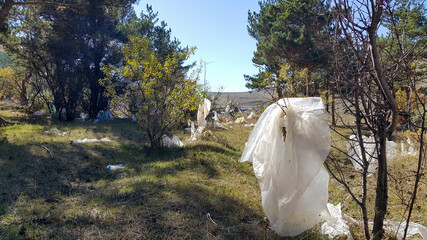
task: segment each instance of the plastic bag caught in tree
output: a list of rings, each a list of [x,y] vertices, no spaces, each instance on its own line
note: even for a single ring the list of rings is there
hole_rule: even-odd
[[[282,99],[271,105],[263,112],[251,133],[242,155],[241,162],[248,161],[252,162],[255,174],[259,181],[262,198],[262,205],[272,227],[281,236],[295,236],[310,228],[329,217],[327,208],[329,175],[322,164],[330,151],[331,141],[327,117],[321,98],[317,97],[310,98],[292,98]],[[285,141],[283,141],[283,127],[286,127]]]

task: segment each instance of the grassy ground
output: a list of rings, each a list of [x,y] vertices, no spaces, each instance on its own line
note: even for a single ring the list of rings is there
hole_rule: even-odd
[[[388,204],[386,220],[401,222],[406,220],[408,212],[408,204],[412,194],[418,162],[418,157],[406,155],[402,156],[400,150],[402,141],[407,149],[406,141],[409,136],[412,140],[412,146],[416,149],[420,148],[416,141],[417,136],[413,133],[403,132],[398,132],[395,141],[398,145],[397,156],[393,159],[388,161]],[[332,132],[332,149],[327,161],[332,161],[331,155],[334,155],[336,160],[342,163],[343,173],[351,189],[359,199],[361,199],[362,189],[362,172],[354,169],[347,155],[342,153],[334,147],[346,152],[347,143],[347,139],[341,136],[342,135],[347,137],[353,134],[356,128],[352,119],[345,115],[339,113],[340,117],[338,118],[337,125]],[[362,217],[361,211],[357,204],[343,187],[343,186],[330,176],[329,191],[329,202],[334,204],[341,203],[343,212],[354,219],[361,221]],[[417,193],[417,199],[412,214],[411,221],[427,226],[427,184],[425,176],[423,174]],[[376,173],[374,173],[368,178],[367,189],[367,206],[369,221],[373,222],[375,207]],[[353,235],[363,239],[363,228],[360,226],[355,226],[352,233]],[[387,233],[387,238],[393,238],[393,233]],[[371,133],[365,130],[362,134],[369,136]],[[425,169],[425,159],[423,165]],[[350,126],[350,128],[344,126]]]
[[[250,164],[238,162],[251,129],[237,124],[227,130],[214,132],[216,139],[211,138],[189,144],[183,149],[153,151],[147,147],[144,135],[132,121],[118,119],[110,121],[65,123],[43,117],[29,116],[16,109],[11,109],[0,104],[0,115],[9,121],[21,124],[0,128],[0,239],[286,239],[276,236],[273,231],[260,228],[259,224],[264,218],[258,184]],[[331,179],[330,188],[330,202],[343,204],[345,213],[358,218],[358,210],[345,191]],[[111,142],[72,145],[71,141],[81,138],[101,138],[108,137]],[[417,204],[414,219],[425,225],[426,203]],[[322,239],[317,227],[294,239]],[[106,165],[125,163],[127,168],[108,172]],[[67,132],[66,136],[43,133],[56,128],[61,132]],[[181,140],[190,136],[178,131]],[[390,206],[391,216],[399,211]]]

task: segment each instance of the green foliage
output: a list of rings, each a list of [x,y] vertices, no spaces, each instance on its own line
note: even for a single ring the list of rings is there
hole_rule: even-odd
[[[16,78],[16,74],[14,70],[10,67],[5,67],[7,68],[0,68],[0,99],[2,99],[4,95],[11,97],[14,93],[13,90],[13,82]]]
[[[196,110],[200,99],[198,93],[199,87],[196,80],[187,79],[182,77],[179,73],[182,61],[188,58],[194,49],[185,49],[173,52],[162,61],[151,46],[149,39],[137,36],[131,38],[129,43],[124,46],[122,50],[124,57],[125,66],[117,67],[111,65],[104,67],[103,71],[108,76],[101,81],[103,86],[107,86],[107,94],[114,98],[111,104],[129,106],[129,111],[135,114],[138,123],[147,133],[151,141],[151,147],[158,147],[163,134],[168,133],[181,122],[185,121],[191,111]],[[119,78],[121,86],[120,93],[114,78]]]
[[[284,63],[286,64],[282,64],[279,73],[280,78],[286,83],[287,90],[288,96],[296,97],[298,94],[303,92],[304,90],[303,89],[304,85],[302,84],[306,78],[308,73],[307,69],[305,68],[301,70],[296,69],[292,69],[290,64],[288,63]]]
[[[378,45],[386,65],[396,65],[396,67],[387,69],[393,77],[393,84],[396,90],[403,85],[407,85],[418,88],[419,86],[414,86],[413,81],[417,82],[425,78],[426,72],[423,68],[423,63],[427,57],[425,49],[427,42],[426,34],[427,30],[427,23],[426,10],[422,3],[416,0],[405,0],[398,3],[393,10],[387,9],[383,23],[383,25],[388,29],[388,33],[378,39]]]
[[[126,37],[116,29],[117,25],[125,20],[127,15],[131,13],[133,0],[112,1],[108,0],[93,0],[89,1],[73,0],[66,3],[58,3],[54,6],[43,1],[35,1],[31,4],[22,3],[22,5],[14,7],[11,14],[20,21],[9,21],[9,36],[3,34],[2,42],[8,54],[13,56],[15,66],[19,66],[19,73],[28,78],[31,84],[38,85],[36,94],[42,94],[44,102],[52,101],[58,111],[66,110],[66,120],[70,121],[74,119],[78,110],[89,113],[91,118],[95,118],[98,112],[107,109],[108,100],[103,95],[104,88],[98,84],[98,80],[103,77],[101,67],[108,64],[118,64],[121,58],[119,46],[126,41]],[[61,119],[63,114],[59,114]]]
[[[309,80],[312,71],[326,67],[329,49],[327,42],[329,30],[328,5],[322,1],[318,0],[281,0],[277,1],[263,1],[259,3],[260,7],[259,13],[255,12],[249,12],[248,23],[249,21],[248,30],[250,35],[258,41],[257,46],[257,50],[254,54],[253,63],[262,67],[266,71],[252,77],[245,76],[248,82],[247,87],[254,88],[264,88],[263,81],[266,80],[268,86],[278,88],[278,92],[286,86],[287,80],[280,79],[280,70],[283,64],[291,65],[293,71],[298,70],[302,71],[306,68],[308,69],[307,78]]]

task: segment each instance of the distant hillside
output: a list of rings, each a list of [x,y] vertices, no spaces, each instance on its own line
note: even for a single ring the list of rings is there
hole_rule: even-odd
[[[248,108],[248,109],[256,107],[258,102],[265,104],[272,99],[271,95],[265,90],[261,91],[235,92],[225,92],[221,93],[219,104],[220,106],[225,107],[230,100],[239,103],[240,108]],[[209,95],[213,95],[217,93],[214,92],[210,92]]]

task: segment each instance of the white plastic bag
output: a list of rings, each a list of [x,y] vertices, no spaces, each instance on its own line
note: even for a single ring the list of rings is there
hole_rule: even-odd
[[[203,103],[199,104],[199,106],[197,116],[197,121],[198,127],[200,127],[205,128],[207,123],[206,118],[210,111],[211,106],[211,102],[206,98],[204,98]]]
[[[239,123],[243,123],[247,122],[244,117],[240,117],[236,119],[234,123],[239,124]]]
[[[204,130],[207,124],[206,118],[208,115],[210,111],[211,106],[211,102],[206,98],[202,101],[204,102],[200,104],[199,105],[197,116],[197,127],[196,129],[194,122],[190,121],[189,119],[188,124],[191,128],[191,136],[189,140],[190,141],[195,141],[201,137]]]
[[[413,156],[417,156],[418,154],[415,150],[411,141],[409,137],[407,140],[408,147],[406,151],[406,147],[402,141],[401,144],[401,155],[404,156],[408,155]]]
[[[179,138],[175,135],[173,135],[172,139],[165,134],[166,135],[163,135],[160,142],[161,146],[169,148],[180,147],[184,147],[184,145]]]
[[[37,111],[32,114],[35,116],[40,116],[44,115],[44,112],[41,110]]]
[[[331,142],[327,117],[321,98],[317,97],[311,98],[294,98],[282,99],[268,107],[260,117],[250,135],[241,158],[241,162],[248,161],[252,162],[255,174],[259,181],[261,192],[263,209],[269,220],[272,228],[281,236],[296,236],[330,216],[327,209],[329,175],[322,165],[330,150]],[[286,126],[286,138],[283,142],[282,126]]]
[[[401,223],[393,221],[386,221],[388,220],[384,221],[384,229],[390,232],[391,233],[396,234],[397,239],[403,239],[404,231],[404,230],[406,226],[406,221],[405,223]],[[427,228],[420,224],[412,222],[409,222],[408,230],[406,238],[407,237],[411,237],[417,234],[419,234],[420,235],[422,239],[427,239]]]
[[[218,114],[216,111],[213,111],[214,116],[212,117],[213,123],[213,127],[216,129],[227,129],[220,123],[219,119]]]
[[[363,141],[365,150],[365,154],[366,158],[369,163],[368,172],[372,174],[378,166],[377,157],[377,153],[375,141],[375,137],[372,135],[368,137],[366,136],[362,136]],[[360,145],[356,135],[351,135],[347,144],[347,149],[349,157],[353,165],[356,170],[362,170],[362,154]],[[396,150],[397,145],[395,142],[387,140],[386,145],[386,153],[387,163],[390,164],[392,160],[396,157],[397,153],[397,148]]]
[[[329,203],[327,205],[330,216],[322,225],[321,228],[321,234],[324,234],[329,236],[329,238],[334,238],[338,236],[347,236],[347,239],[353,239],[348,225],[346,220],[343,219],[343,217],[341,209],[341,203],[340,203],[335,206],[333,204]]]
[[[253,112],[251,112],[249,116],[248,115],[247,119],[252,119],[256,117],[256,114]]]
[[[85,139],[79,139],[71,142],[75,144],[83,143],[87,143],[102,142],[111,142],[111,140],[107,138],[95,139],[91,139],[83,138]]]

